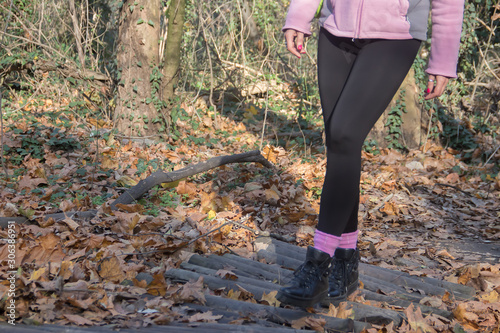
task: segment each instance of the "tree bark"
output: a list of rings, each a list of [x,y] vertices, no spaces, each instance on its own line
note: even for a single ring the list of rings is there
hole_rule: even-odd
[[[243,19],[242,25],[245,33],[249,37],[252,42],[253,46],[260,52],[264,54],[268,52],[267,48],[265,47],[264,40],[254,19],[253,14],[251,9],[252,5],[246,0],[241,1],[242,20]]]
[[[82,39],[80,27],[78,20],[75,4],[74,0],[69,0],[68,2],[70,9],[70,13],[73,25],[74,35],[79,59],[82,70],[85,68],[85,56],[82,44]]]
[[[161,106],[158,91],[161,78],[158,71],[160,10],[160,0],[147,1],[143,0],[126,0],[121,11],[117,47],[117,58],[119,74],[118,95],[114,117],[116,128],[123,134],[129,136],[136,136],[157,135],[161,128],[162,117],[160,112]]]
[[[186,0],[171,0],[168,11],[168,25],[166,47],[165,51],[163,72],[164,76],[162,86],[162,98],[170,110],[174,93],[175,87],[178,81],[180,63],[183,32],[185,17]]]

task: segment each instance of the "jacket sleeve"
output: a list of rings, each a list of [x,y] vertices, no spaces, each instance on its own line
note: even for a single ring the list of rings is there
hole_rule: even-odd
[[[285,24],[282,30],[293,29],[303,33],[307,36],[311,36],[311,23],[313,19],[320,4],[320,0],[291,0],[288,11]]]
[[[433,0],[431,9],[432,29],[431,47],[429,63],[426,73],[430,74],[456,78],[459,51],[464,9],[464,0]]]

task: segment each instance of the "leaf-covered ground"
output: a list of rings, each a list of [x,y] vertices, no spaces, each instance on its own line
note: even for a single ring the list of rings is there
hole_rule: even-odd
[[[257,234],[269,233],[302,246],[311,245],[317,217],[325,164],[324,151],[318,117],[299,128],[299,134],[280,135],[281,121],[294,121],[269,115],[261,153],[278,167],[276,172],[253,163],[228,165],[152,189],[144,199],[113,212],[107,207],[114,198],[158,169],[171,171],[218,156],[260,149],[263,111],[252,105],[242,108],[242,112],[213,116],[202,101],[194,106],[183,105],[173,136],[161,143],[136,141],[114,135],[111,122],[75,112],[72,107],[47,100],[11,117],[7,122],[4,140],[10,179],[3,178],[0,189],[0,217],[27,216],[38,223],[16,225],[16,312],[19,321],[79,325],[115,324],[119,327],[142,327],[153,323],[165,324],[173,320],[190,322],[218,320],[210,313],[187,315],[177,305],[186,302],[203,302],[206,291],[201,281],[181,285],[165,280],[163,273],[195,253],[235,253],[248,257],[252,256],[252,242]],[[464,163],[459,152],[430,142],[421,149],[402,154],[397,151],[380,149],[376,154],[363,152],[360,210],[360,247],[363,261],[420,276],[436,277],[476,287],[477,300],[460,303],[446,297],[425,299],[430,305],[455,312],[456,322],[432,316],[425,317],[413,308],[402,309],[409,320],[399,328],[375,328],[368,332],[498,332],[500,313],[500,265],[495,254],[460,250],[472,244],[498,244],[500,233],[500,176],[496,170],[500,152],[493,156],[488,163]],[[8,298],[8,229],[0,229],[0,277],[0,308],[5,312]],[[73,219],[69,212],[98,209],[98,215],[90,221]],[[64,221],[44,221],[38,217],[62,211],[69,215]],[[268,304],[273,300],[256,300],[251,295],[219,292],[230,297]]]

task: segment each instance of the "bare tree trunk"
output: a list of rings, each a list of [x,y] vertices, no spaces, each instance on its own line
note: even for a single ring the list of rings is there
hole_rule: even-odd
[[[126,0],[121,11],[118,37],[117,56],[119,75],[118,95],[114,117],[116,127],[123,134],[130,136],[158,135],[163,121],[161,113],[162,104],[159,95],[161,75],[158,69],[160,10],[160,0],[143,1],[133,0]]]
[[[256,48],[260,52],[267,53],[267,49],[265,48],[264,41],[263,37],[262,37],[254,18],[251,8],[251,4],[248,3],[248,0],[243,0],[241,4],[242,16],[243,21],[242,24],[244,27],[245,34],[247,34]]]
[[[76,11],[75,4],[74,0],[69,0],[70,13],[73,25],[74,34],[76,43],[76,46],[80,63],[82,70],[85,68],[85,56],[82,45],[82,39],[81,32]]]
[[[164,75],[162,90],[163,96],[163,101],[170,105],[174,96],[174,92],[175,86],[178,81],[181,53],[181,46],[183,34],[183,29],[185,18],[185,14],[186,0],[171,0],[168,11],[168,26],[163,73]]]

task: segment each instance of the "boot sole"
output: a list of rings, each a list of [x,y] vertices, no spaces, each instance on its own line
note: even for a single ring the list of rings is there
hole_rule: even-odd
[[[337,306],[342,302],[346,301],[348,296],[352,294],[357,290],[359,285],[359,281],[357,281],[357,282],[350,285],[347,290],[347,294],[335,297],[329,297],[328,294],[322,302],[321,301],[321,306],[325,307],[329,307],[330,304]]]
[[[326,291],[313,298],[303,298],[287,294],[280,291],[278,291],[276,298],[276,299],[282,303],[287,305],[291,305],[304,308],[311,307],[318,303],[320,303],[328,294],[328,290],[326,290]]]

